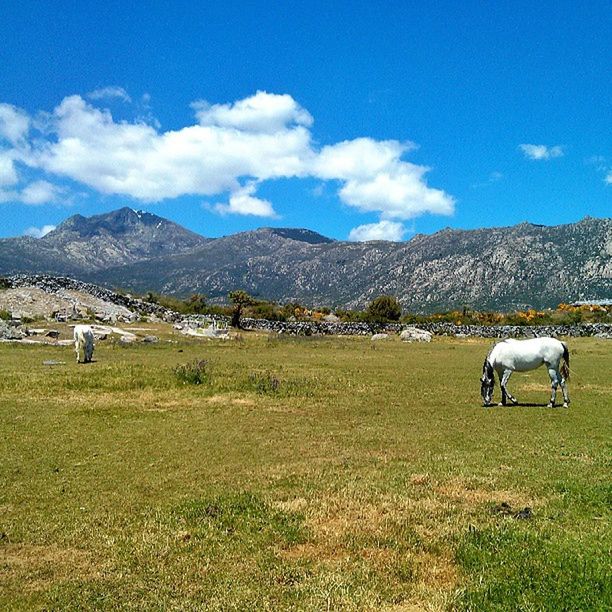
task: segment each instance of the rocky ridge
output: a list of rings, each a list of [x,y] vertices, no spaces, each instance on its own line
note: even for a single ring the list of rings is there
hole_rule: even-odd
[[[563,302],[608,299],[612,296],[612,219],[585,219],[577,223],[550,227],[523,223],[512,227],[471,230],[444,230],[431,235],[417,235],[408,241],[355,243],[332,240],[305,229],[265,228],[214,239],[204,238],[156,215],[125,208],[107,214],[86,218],[76,214],[42,239],[18,238],[0,240],[0,274],[43,273],[72,277],[109,287],[119,287],[142,294],[150,291],[184,297],[199,292],[215,303],[226,302],[229,291],[243,289],[257,297],[281,302],[296,301],[308,306],[327,306],[335,308],[363,308],[374,298],[384,293],[395,295],[406,311],[425,313],[466,307],[478,310],[512,310],[554,307]]]

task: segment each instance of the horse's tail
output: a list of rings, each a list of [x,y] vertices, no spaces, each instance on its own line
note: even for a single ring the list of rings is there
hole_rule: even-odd
[[[570,356],[568,347],[566,343],[562,342],[563,348],[563,358],[564,362],[561,367],[561,374],[564,379],[567,380],[570,378]]]

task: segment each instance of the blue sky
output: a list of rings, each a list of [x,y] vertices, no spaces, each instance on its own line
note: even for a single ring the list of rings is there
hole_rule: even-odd
[[[525,221],[553,225],[578,221],[585,216],[612,216],[612,5],[609,1],[477,2],[230,2],[114,2],[9,0],[3,3],[0,36],[0,236],[41,235],[72,214],[100,214],[125,205],[159,214],[206,236],[219,236],[264,226],[305,227],[337,239],[409,239],[415,232],[431,233],[445,227],[466,228],[505,226]]]

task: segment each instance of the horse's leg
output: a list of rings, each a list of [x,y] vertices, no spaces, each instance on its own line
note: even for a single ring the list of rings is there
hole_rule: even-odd
[[[507,388],[507,384],[510,377],[513,371],[509,369],[504,370],[504,371],[500,381],[500,385],[502,394],[502,400],[501,405],[506,405],[506,400],[509,399],[513,404],[517,404],[517,400],[510,393]]]
[[[564,400],[563,407],[568,407],[570,402],[569,396],[568,392],[565,378],[561,375],[560,382]]]
[[[555,405],[557,389],[559,382],[560,375],[555,367],[548,365],[548,370],[551,381],[551,398],[549,403],[547,407],[554,407]]]

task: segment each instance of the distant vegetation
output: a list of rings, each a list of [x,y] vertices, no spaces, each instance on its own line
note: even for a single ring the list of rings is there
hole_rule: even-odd
[[[459,325],[562,325],[581,323],[612,323],[612,305],[587,304],[576,306],[561,303],[554,309],[537,310],[533,309],[508,312],[480,311],[467,308],[425,315],[421,314],[402,312],[401,305],[395,296],[381,295],[372,300],[365,310],[333,309],[329,307],[308,307],[296,302],[281,304],[262,299],[257,299],[242,290],[230,292],[228,297],[231,305],[223,306],[209,303],[206,297],[200,294],[195,294],[186,299],[148,293],[143,299],[150,302],[157,303],[182,314],[195,314],[222,315],[232,318],[234,326],[238,326],[241,318],[246,317],[279,321],[323,321],[330,313],[343,322],[366,322],[375,326],[382,323],[397,322],[408,324],[421,324],[447,322]]]

